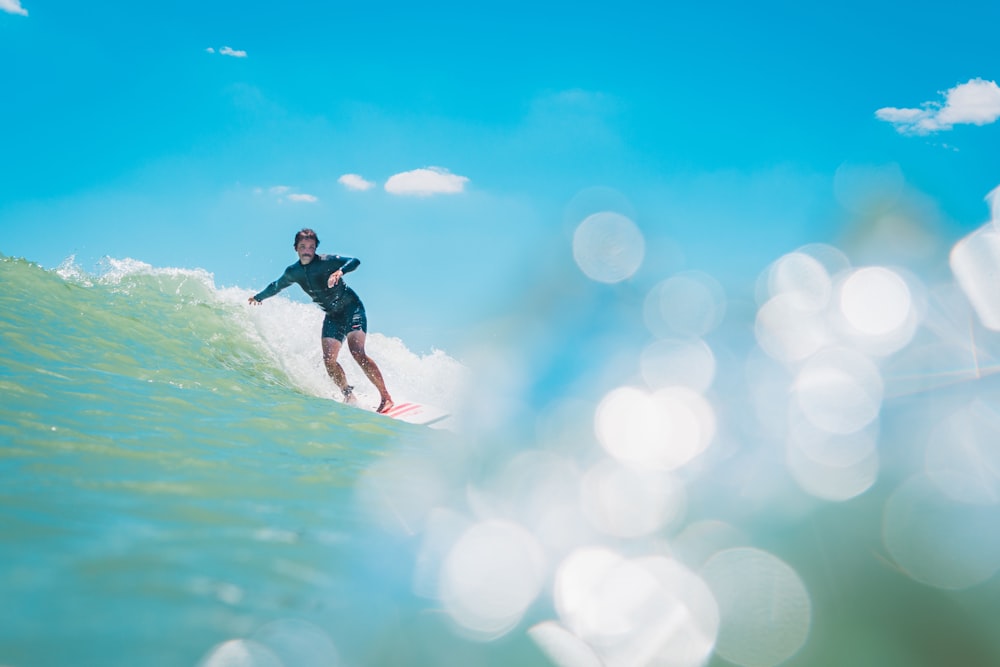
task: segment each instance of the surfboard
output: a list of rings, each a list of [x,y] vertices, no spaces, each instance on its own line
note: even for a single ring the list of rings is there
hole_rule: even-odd
[[[430,426],[441,424],[451,417],[450,413],[442,409],[429,405],[413,402],[398,402],[389,411],[380,414],[402,421],[414,424]]]

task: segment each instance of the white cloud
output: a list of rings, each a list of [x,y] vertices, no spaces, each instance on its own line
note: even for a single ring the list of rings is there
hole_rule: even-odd
[[[306,193],[298,193],[294,192],[292,187],[284,185],[277,185],[265,189],[260,187],[253,188],[253,191],[256,196],[262,196],[266,194],[276,202],[280,204],[287,202],[298,203],[315,203],[319,201],[318,197],[314,195]]]
[[[212,47],[207,47],[206,52],[210,54],[219,53],[219,54],[238,58],[246,58],[248,53],[244,50],[235,50],[228,46],[225,46],[217,51]],[[6,0],[0,0],[0,3],[4,2]]]
[[[466,177],[452,174],[447,170],[439,167],[426,167],[396,174],[390,177],[385,184],[384,189],[391,194],[397,195],[428,196],[436,194],[454,194],[463,192],[465,184],[470,179]]]
[[[920,108],[904,108],[886,107],[877,110],[875,115],[878,119],[895,124],[898,133],[924,135],[943,130],[950,130],[954,125],[961,124],[985,125],[995,122],[1000,116],[1000,87],[994,82],[977,78],[956,86],[943,93],[945,102],[924,102]]]
[[[365,179],[361,176],[357,174],[343,174],[337,181],[351,190],[356,190],[363,191],[371,189],[376,184]]]
[[[28,12],[21,5],[19,0],[0,0],[0,10],[8,13],[28,16]]]

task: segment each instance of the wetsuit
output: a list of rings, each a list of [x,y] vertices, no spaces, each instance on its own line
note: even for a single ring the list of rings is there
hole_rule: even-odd
[[[339,269],[345,274],[359,267],[360,260],[336,255],[324,255],[318,254],[307,264],[303,264],[299,261],[287,267],[282,276],[255,295],[254,299],[261,301],[274,295],[293,284],[298,284],[326,313],[323,324],[322,338],[334,338],[343,341],[349,332],[359,330],[367,333],[367,322],[364,307],[358,295],[348,287],[342,277],[333,288],[328,287],[329,276]]]

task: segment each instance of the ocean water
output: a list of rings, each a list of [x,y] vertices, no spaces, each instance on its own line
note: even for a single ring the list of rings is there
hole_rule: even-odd
[[[455,413],[445,429],[408,425],[337,403],[318,354],[319,310],[281,295],[251,310],[247,290],[217,287],[210,274],[113,259],[91,274],[68,262],[55,270],[0,255],[0,666],[93,665],[234,667],[403,666],[771,666],[972,667],[1000,665],[1000,383],[999,299],[988,288],[1000,246],[988,230],[955,248],[951,274],[931,278],[889,265],[855,266],[834,247],[814,245],[778,258],[760,276],[750,296],[734,295],[705,273],[687,271],[627,284],[642,256],[628,219],[591,220],[573,250],[582,273],[545,280],[526,305],[534,315],[491,322],[492,339],[515,339],[508,328],[534,322],[521,354],[493,344],[467,347],[462,362],[440,351],[415,355],[402,341],[371,333],[368,345],[398,399],[422,400]],[[378,400],[347,355],[342,361],[366,408]],[[629,245],[613,265],[594,257],[617,241]],[[607,331],[586,325],[609,311],[618,329]]]
[[[218,643],[251,635],[269,622],[292,619],[340,626],[333,634],[358,664],[393,664],[397,660],[379,655],[399,603],[390,595],[403,576],[405,562],[365,526],[366,519],[352,507],[351,496],[361,471],[394,448],[421,447],[447,433],[405,424],[330,401],[334,390],[319,362],[317,313],[309,305],[278,299],[250,312],[245,293],[216,289],[208,273],[157,269],[133,262],[110,262],[100,277],[89,276],[69,264],[53,272],[19,259],[1,258],[0,334],[4,345],[0,363],[0,601],[0,665],[195,665]],[[445,407],[461,380],[462,366],[439,352],[419,358],[396,341],[372,334],[368,351],[381,360],[398,396],[416,394]],[[349,358],[343,360],[364,404],[378,401]],[[302,327],[285,325],[298,316]]]

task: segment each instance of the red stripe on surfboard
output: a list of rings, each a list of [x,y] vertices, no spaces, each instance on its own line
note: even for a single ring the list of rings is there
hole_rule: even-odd
[[[397,417],[422,408],[421,405],[413,403],[402,403],[394,406],[387,411],[383,413],[388,416]]]

